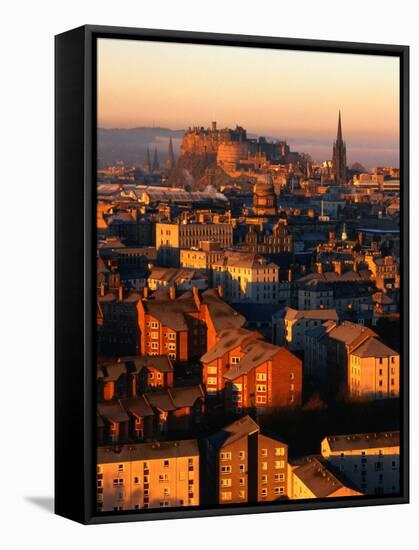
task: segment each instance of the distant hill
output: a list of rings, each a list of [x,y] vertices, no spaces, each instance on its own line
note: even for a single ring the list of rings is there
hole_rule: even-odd
[[[134,164],[139,166],[143,164],[145,159],[147,147],[148,145],[152,156],[156,146],[158,152],[160,164],[163,163],[167,155],[169,139],[171,136],[176,157],[178,156],[180,143],[185,130],[173,130],[168,128],[154,127],[136,127],[138,128],[124,129],[117,128],[113,129],[98,128],[98,161],[100,166],[108,164],[113,164],[118,161],[122,161],[129,165]]]

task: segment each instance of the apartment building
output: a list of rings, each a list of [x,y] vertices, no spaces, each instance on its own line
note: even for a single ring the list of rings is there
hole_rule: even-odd
[[[352,398],[367,399],[381,399],[398,397],[400,389],[399,381],[400,377],[400,358],[398,353],[394,350],[390,348],[376,338],[370,338],[352,351],[349,356],[348,389],[349,394]]]
[[[371,495],[394,494],[400,492],[400,431],[390,432],[369,433],[327,436],[321,441],[321,453],[324,458],[354,484],[357,489],[365,494]]]
[[[203,365],[203,382],[206,387],[208,396],[212,396],[223,400],[227,409],[238,411],[256,407],[262,409],[269,407],[292,407],[301,404],[302,382],[302,363],[300,359],[284,348],[273,345],[263,340],[260,334],[242,329],[227,329],[219,334],[219,338],[216,344],[200,358]]]
[[[97,510],[103,512],[140,509],[196,506],[200,504],[199,467],[200,462],[198,444],[196,440],[184,440],[153,443],[135,444],[123,446],[117,450],[113,447],[100,446],[97,450]]]
[[[241,302],[250,302],[254,304],[264,304],[279,303],[281,299],[281,291],[285,293],[289,289],[286,283],[283,289],[280,283],[280,270],[278,266],[265,258],[252,253],[231,251],[226,253],[221,260],[213,264],[213,287],[221,286],[223,296],[227,301],[240,303]]]
[[[148,299],[139,301],[137,305],[140,334],[140,346],[141,354],[150,355],[167,354],[172,360],[183,361],[188,361],[193,358],[199,358],[216,340],[217,333],[227,327],[241,327],[245,322],[245,318],[239,314],[221,299],[215,290],[209,289],[200,294],[196,288],[191,291],[184,292],[177,298],[173,288],[167,293],[160,291]]]
[[[288,493],[287,467],[288,461],[288,450],[287,445],[273,438],[261,434],[259,426],[249,416],[245,416],[227,426],[221,431],[207,438],[206,450],[207,454],[207,482],[215,490],[212,494],[213,502],[222,505],[252,503],[277,500],[285,497]]]
[[[307,331],[319,326],[328,321],[338,323],[339,317],[335,309],[307,310],[298,310],[287,306],[284,311],[273,317],[273,333],[274,337],[273,342],[279,345],[286,345],[291,351],[300,351],[304,349],[304,341]]]
[[[180,249],[189,249],[193,247],[198,248],[201,241],[209,241],[219,243],[222,248],[227,248],[232,246],[233,242],[233,226],[229,223],[156,223],[156,248],[158,252],[158,259],[162,265],[169,266],[178,267],[180,258]]]

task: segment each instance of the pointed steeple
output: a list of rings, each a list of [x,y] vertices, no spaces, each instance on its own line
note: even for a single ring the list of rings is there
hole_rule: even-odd
[[[341,119],[341,111],[339,110],[338,122],[337,139],[338,142],[342,142],[343,141],[342,136]]]
[[[168,170],[172,170],[175,166],[175,160],[173,148],[172,138],[170,137],[169,141],[168,152],[167,158],[165,162],[165,168]]]
[[[347,168],[346,149],[346,145],[343,139],[341,117],[341,111],[339,109],[337,136],[337,138],[333,145],[333,173],[334,181],[335,185],[341,186],[347,184]]]
[[[159,170],[159,162],[158,157],[157,148],[155,147],[153,160],[152,169],[153,172]]]
[[[147,151],[146,155],[145,168],[148,173],[151,173],[152,169],[151,164],[151,160],[149,147],[147,145]]]

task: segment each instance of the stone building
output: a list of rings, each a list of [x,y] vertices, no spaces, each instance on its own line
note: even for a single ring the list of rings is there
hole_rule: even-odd
[[[219,243],[221,247],[226,248],[231,247],[233,243],[233,228],[231,224],[227,223],[156,223],[156,247],[160,264],[168,266],[179,267],[180,249],[199,248],[201,242],[204,241]]]
[[[257,182],[253,189],[253,211],[256,216],[276,216],[278,212],[277,205],[277,199],[271,175],[267,174],[265,182]]]

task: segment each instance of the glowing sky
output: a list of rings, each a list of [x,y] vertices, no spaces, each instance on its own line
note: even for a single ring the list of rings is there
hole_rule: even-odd
[[[209,126],[212,120],[216,120],[219,127],[233,127],[237,124],[244,126],[250,133],[286,138],[294,149],[310,153],[317,161],[331,157],[331,143],[336,133],[338,109],[342,110],[343,131],[347,145],[349,162],[359,161],[369,166],[376,164],[392,164],[398,166],[399,130],[399,61],[397,57],[388,57],[327,53],[162,43],[130,40],[98,39],[98,125],[105,128],[127,128],[141,126],[157,126],[181,129],[196,125]]]

